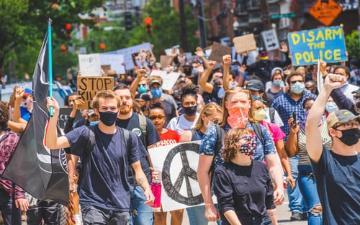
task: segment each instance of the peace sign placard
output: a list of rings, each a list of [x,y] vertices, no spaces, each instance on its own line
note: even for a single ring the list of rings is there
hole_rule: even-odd
[[[189,142],[172,145],[169,145],[161,147],[153,148],[149,150],[150,156],[156,171],[161,171],[162,187],[161,200],[163,211],[169,211],[191,207],[203,204],[203,200],[197,178],[197,171],[199,156],[199,142]]]

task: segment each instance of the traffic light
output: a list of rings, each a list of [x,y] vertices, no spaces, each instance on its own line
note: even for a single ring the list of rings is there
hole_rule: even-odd
[[[129,12],[125,12],[124,15],[124,25],[126,30],[131,30],[133,26],[132,23],[132,14]]]
[[[148,18],[147,16],[144,20],[144,22],[146,29],[147,32],[150,36],[152,32],[152,18],[148,16]]]

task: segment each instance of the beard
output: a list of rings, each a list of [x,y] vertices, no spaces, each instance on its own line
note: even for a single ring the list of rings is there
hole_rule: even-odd
[[[131,107],[128,105],[121,105],[120,108],[119,112],[121,113],[119,114],[127,114],[131,111]]]

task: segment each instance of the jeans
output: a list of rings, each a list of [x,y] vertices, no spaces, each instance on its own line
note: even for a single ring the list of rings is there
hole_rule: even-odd
[[[187,212],[190,225],[206,225],[208,224],[208,220],[206,219],[204,215],[205,207],[203,204],[202,206],[198,206],[192,207],[186,209]]]
[[[1,213],[4,223],[4,225],[21,225],[21,214],[20,209],[17,209],[13,203],[12,197],[4,190],[1,187],[0,190],[0,209]]]
[[[135,186],[131,193],[131,201],[132,221],[131,225],[153,225],[153,219],[154,221],[153,214],[153,210],[150,206],[143,204],[146,200],[143,190],[140,186]]]
[[[55,225],[60,224],[60,213],[61,205],[58,203],[51,201],[44,201],[38,200],[37,205],[33,206],[35,207],[30,207],[28,211],[27,212],[27,224],[30,225],[37,225],[42,223],[42,219],[44,222],[44,224],[51,225]]]
[[[320,202],[316,187],[316,184],[313,173],[312,174],[312,169],[311,165],[299,165],[298,168],[299,172],[298,181],[299,187],[302,194],[305,205],[307,210],[308,220],[308,225],[321,225],[322,223],[322,217],[321,213],[314,213],[313,214],[312,209],[317,206],[319,207],[320,206]]]
[[[117,212],[112,210],[104,209],[97,208],[89,205],[81,205],[81,208],[83,220],[83,224],[86,225],[129,225],[130,223],[130,216],[129,212]]]
[[[303,213],[305,209],[303,201],[303,198],[299,189],[299,186],[297,181],[298,173],[298,156],[294,156],[296,157],[289,158],[291,166],[291,172],[293,177],[296,181],[296,184],[293,190],[288,184],[287,190],[289,199],[289,208],[291,212],[294,212]]]

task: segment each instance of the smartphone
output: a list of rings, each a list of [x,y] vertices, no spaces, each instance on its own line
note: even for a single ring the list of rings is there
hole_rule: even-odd
[[[293,126],[296,126],[297,122],[296,114],[294,111],[292,114],[293,122]]]

